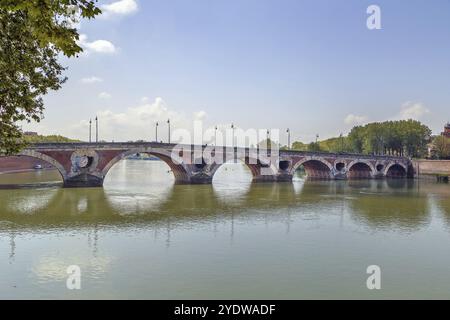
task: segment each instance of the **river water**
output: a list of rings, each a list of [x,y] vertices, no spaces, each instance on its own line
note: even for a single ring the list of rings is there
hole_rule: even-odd
[[[0,190],[0,298],[76,299],[111,298],[152,299],[287,299],[317,298],[321,299],[350,298],[376,299],[395,298],[450,298],[450,185],[411,180],[307,181],[299,173],[292,183],[268,184],[251,184],[251,172],[242,164],[226,164],[217,172],[212,185],[174,185],[174,179],[166,164],[159,161],[127,161],[119,162],[108,174],[103,189],[62,189],[56,186],[27,189]],[[50,170],[12,175],[0,175],[0,184],[58,181],[59,174]],[[381,290],[369,290],[366,285],[368,265],[378,265],[381,271]],[[81,290],[67,290],[67,268],[72,265],[79,266],[81,271]]]

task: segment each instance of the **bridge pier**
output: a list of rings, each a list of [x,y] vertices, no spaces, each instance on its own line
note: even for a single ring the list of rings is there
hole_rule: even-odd
[[[185,180],[175,181],[176,184],[191,184],[195,185],[204,184],[212,184],[212,181],[213,177],[209,175],[205,174],[197,174],[192,176],[187,180]]]
[[[85,174],[69,178],[65,178],[63,182],[63,187],[66,188],[90,188],[103,187],[103,185],[104,179],[93,175]]]

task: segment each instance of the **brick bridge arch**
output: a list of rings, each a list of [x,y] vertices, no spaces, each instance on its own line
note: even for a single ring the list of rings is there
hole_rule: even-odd
[[[383,171],[384,176],[389,177],[404,177],[408,176],[408,166],[401,162],[400,162],[394,161],[396,162],[390,162],[384,169],[384,173]],[[394,168],[398,169],[394,171],[395,172],[389,171]]]
[[[367,178],[376,176],[377,172],[377,171],[374,165],[370,160],[360,159],[355,159],[347,165],[346,170],[347,176],[350,178]]]
[[[275,181],[275,178],[278,171],[274,164],[266,165],[262,165],[260,161],[256,159],[251,157],[246,156],[244,157],[239,157],[232,161],[238,161],[243,164],[251,171],[253,180],[255,182],[271,181]],[[210,166],[209,174],[212,180],[214,176],[220,167],[227,163],[233,163],[230,161],[226,161],[219,164],[214,164]]]
[[[306,156],[292,165],[289,171],[290,175],[293,175],[299,167],[303,165],[307,174],[309,177],[318,178],[331,179],[333,176],[334,168],[332,164],[324,158],[315,156]]]
[[[146,148],[134,148],[120,153],[108,162],[101,171],[101,175],[104,179],[108,173],[111,168],[116,164],[127,157],[136,154],[146,154],[154,156],[158,158],[167,164],[170,168],[175,177],[175,182],[180,183],[189,182],[189,171],[186,167],[182,162],[181,159],[176,159],[180,162],[172,160],[172,155],[170,151],[164,150],[150,150]]]
[[[55,159],[43,153],[33,150],[24,150],[17,155],[22,156],[33,158],[35,158],[44,161],[50,164],[56,168],[60,174],[64,182],[67,179],[68,175],[66,170],[62,164]]]

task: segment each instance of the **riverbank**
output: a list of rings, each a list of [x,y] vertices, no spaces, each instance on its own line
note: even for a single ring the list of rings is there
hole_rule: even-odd
[[[419,159],[417,160],[413,160],[413,166],[417,177],[423,179],[436,179],[439,181],[448,181],[450,174],[450,160],[435,160]]]
[[[39,159],[29,157],[21,156],[13,156],[9,157],[0,157],[0,174],[7,174],[18,173],[31,172],[36,170],[35,167],[40,166],[44,170],[53,169],[54,167],[48,163]]]

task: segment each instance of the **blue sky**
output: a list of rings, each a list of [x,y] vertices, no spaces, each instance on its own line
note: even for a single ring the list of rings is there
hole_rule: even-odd
[[[100,119],[100,134],[102,139],[119,141],[154,138],[154,122],[172,118],[174,127],[189,127],[193,119],[203,119],[204,127],[234,123],[241,128],[291,128],[293,140],[312,141],[317,133],[322,139],[347,133],[354,124],[392,119],[415,118],[430,126],[436,134],[450,117],[450,2],[445,0],[426,1],[294,0],[267,1],[263,0],[197,0],[191,1],[111,0],[100,2],[106,14],[92,21],[82,21],[79,32],[83,35],[80,42],[86,51],[79,59],[63,59],[69,79],[62,90],[47,95],[45,118],[40,125],[24,126],[24,129],[34,129],[46,134],[62,134],[87,140],[87,121],[98,114]],[[377,4],[381,10],[381,30],[369,30],[366,26],[367,6]]]

